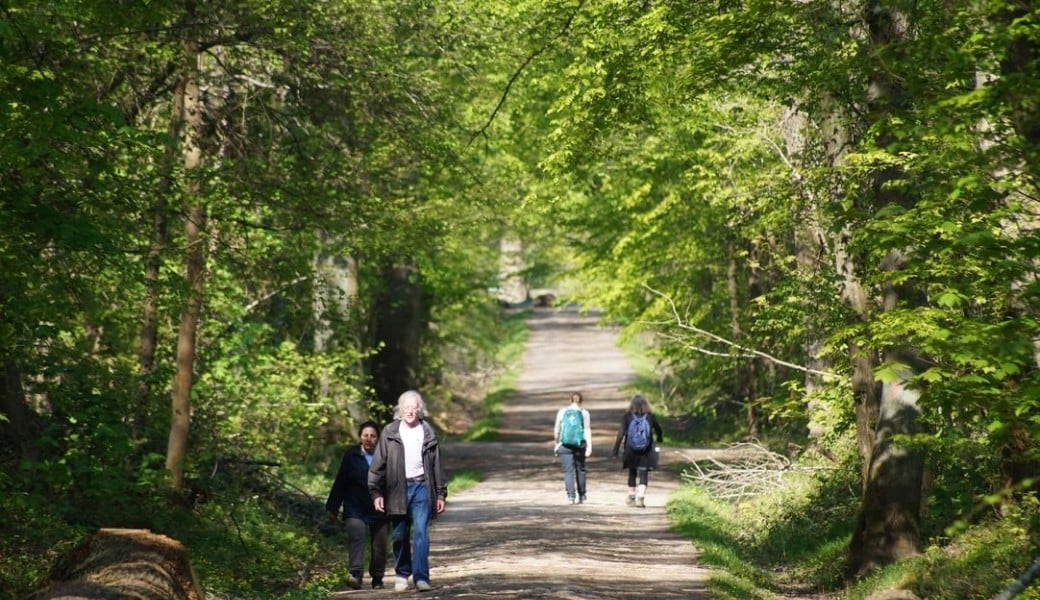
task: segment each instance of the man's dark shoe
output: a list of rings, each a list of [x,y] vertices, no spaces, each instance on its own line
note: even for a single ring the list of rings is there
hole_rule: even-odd
[[[381,578],[374,578],[372,581],[371,585],[372,589],[382,589],[385,587]]]

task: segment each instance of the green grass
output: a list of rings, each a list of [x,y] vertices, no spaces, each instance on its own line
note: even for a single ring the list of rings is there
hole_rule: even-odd
[[[43,582],[57,557],[72,549],[92,529],[82,525],[69,525],[56,510],[56,504],[15,490],[5,485],[0,487],[0,511],[4,516],[0,528],[0,600],[13,600],[25,597]],[[4,477],[0,473],[0,483],[4,483]]]
[[[993,598],[1029,567],[1038,554],[1037,532],[1040,528],[1040,501],[1028,495],[1005,507],[1003,516],[984,519],[945,539],[935,540],[922,556],[885,567],[869,577],[847,585],[841,578],[858,504],[858,474],[855,468],[839,468],[811,475],[792,475],[784,489],[734,503],[724,502],[691,485],[683,485],[669,501],[668,509],[674,530],[686,537],[701,551],[700,563],[712,569],[708,586],[711,598],[776,598],[791,587],[805,593],[821,593],[840,600],[861,600],[878,591],[896,588],[909,590],[919,597],[932,599]],[[1040,587],[1035,584],[1016,598],[1040,600]]]
[[[668,511],[675,530],[692,541],[700,552],[699,560],[703,565],[715,568],[720,584],[727,588],[741,589],[745,594],[750,590],[762,590],[755,593],[765,593],[765,588],[771,581],[768,573],[754,565],[739,535],[739,520],[731,506],[713,501],[707,494],[693,487],[685,486],[675,493],[668,503]],[[711,584],[715,583],[716,575],[712,575]]]
[[[473,470],[463,470],[453,474],[449,481],[448,485],[449,493],[454,494],[461,492],[478,484],[483,480],[483,473]]]

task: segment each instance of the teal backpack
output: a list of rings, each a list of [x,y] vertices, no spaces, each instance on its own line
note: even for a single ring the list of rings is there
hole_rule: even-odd
[[[584,430],[583,415],[581,409],[575,408],[569,408],[564,411],[562,419],[560,437],[560,444],[567,446],[580,446],[584,440]]]

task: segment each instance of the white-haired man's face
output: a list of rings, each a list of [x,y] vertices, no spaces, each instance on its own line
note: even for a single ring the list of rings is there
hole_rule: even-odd
[[[414,427],[418,423],[420,416],[420,406],[419,399],[413,396],[407,396],[401,400],[399,405],[401,418],[404,423],[410,427]]]

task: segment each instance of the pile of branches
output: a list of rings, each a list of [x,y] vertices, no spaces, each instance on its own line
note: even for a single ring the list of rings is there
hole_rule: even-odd
[[[745,498],[772,493],[784,488],[786,478],[795,473],[809,473],[819,470],[819,467],[796,466],[787,456],[770,450],[755,442],[741,442],[730,445],[716,457],[709,457],[693,461],[681,473],[682,479],[703,489],[716,498],[738,503]]]

